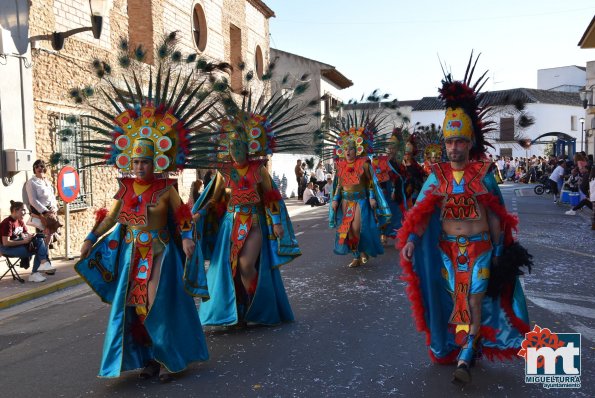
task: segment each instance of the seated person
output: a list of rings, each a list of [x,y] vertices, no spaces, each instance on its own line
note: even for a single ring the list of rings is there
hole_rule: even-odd
[[[324,195],[320,190],[318,186],[318,185],[315,184],[313,187],[313,191],[315,195],[319,200],[320,203],[325,204],[326,204],[327,200]]]
[[[316,195],[314,192],[314,184],[313,182],[309,182],[303,194],[303,203],[307,205],[308,203],[312,207],[316,206],[320,206],[324,204],[320,200]]]
[[[0,223],[0,253],[9,257],[17,257],[21,258],[21,267],[28,269],[31,257],[35,254],[35,258],[32,272],[29,278],[29,282],[42,282],[47,279],[41,275],[40,271],[54,271],[55,269],[49,261],[47,247],[45,243],[43,234],[38,234],[32,235],[28,233],[26,226],[23,220],[26,210],[23,202],[16,202],[11,200],[10,210],[11,214]]]
[[[571,173],[565,181],[564,184],[564,189],[573,192],[578,192],[580,175],[577,167],[576,167],[572,169]]]
[[[331,199],[330,198],[332,192],[333,184],[333,180],[331,176],[327,174],[326,183],[323,188],[323,193],[327,200],[327,201]]]

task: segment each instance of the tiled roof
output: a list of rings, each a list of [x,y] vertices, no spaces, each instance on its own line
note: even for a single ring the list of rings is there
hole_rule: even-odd
[[[565,92],[546,90],[523,88],[495,91],[486,93],[483,100],[484,104],[495,105],[501,105],[519,100],[521,100],[528,104],[533,103],[549,104],[573,106],[581,106],[579,94],[575,92]],[[444,109],[443,104],[437,97],[423,97],[413,109],[415,111],[439,110]]]
[[[376,102],[359,102],[357,103],[345,104],[344,108],[345,110],[360,109],[369,109],[380,108],[380,103]],[[420,100],[409,100],[407,101],[398,101],[399,107],[403,107],[408,106],[414,107]]]

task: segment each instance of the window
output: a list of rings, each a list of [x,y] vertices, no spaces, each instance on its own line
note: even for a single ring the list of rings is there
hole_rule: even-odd
[[[128,0],[127,3],[128,25],[128,36],[130,48],[135,48],[140,45],[146,50],[145,62],[148,64],[152,64],[154,55],[153,54],[154,43],[153,36],[154,30],[153,23],[152,6],[144,0]]]
[[[84,156],[80,149],[79,144],[82,139],[89,140],[91,130],[84,126],[89,124],[89,119],[85,117],[66,115],[62,113],[55,115],[55,122],[56,150],[61,156],[60,166],[69,165],[75,168],[79,173],[80,180],[81,184],[79,197],[69,204],[71,210],[82,209],[92,206],[92,177],[90,169],[80,169],[90,161]],[[58,197],[60,206],[64,205]]]
[[[571,131],[577,131],[577,116],[571,116]]]
[[[207,42],[207,26],[206,17],[203,9],[200,4],[195,4],[193,8],[193,26],[192,31],[193,35],[194,43],[197,48],[201,52],[205,50]]]
[[[507,141],[511,142],[514,141],[514,118],[510,117],[505,117],[507,118],[500,118],[500,141]]]
[[[262,78],[263,74],[263,56],[262,51],[259,45],[256,46],[255,55],[255,68],[256,74],[258,78]]]

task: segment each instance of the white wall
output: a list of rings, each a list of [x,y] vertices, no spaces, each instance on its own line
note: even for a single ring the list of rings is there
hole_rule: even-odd
[[[582,117],[583,111],[581,107],[547,104],[527,104],[527,112],[535,118],[535,124],[523,132],[523,136],[528,139],[534,139],[545,133],[552,132],[563,132],[577,139],[576,146],[577,151],[581,151],[581,127],[578,119]],[[542,155],[546,145],[534,145],[527,151],[518,145],[514,144],[493,144],[496,150],[491,152],[499,155],[499,148],[513,148],[513,157],[528,156],[534,155],[538,156]],[[573,115],[577,121],[577,126],[576,130],[571,130],[571,118]],[[546,141],[555,141],[555,137],[545,138]]]
[[[317,166],[319,158],[313,155],[293,154],[274,154],[271,159],[271,164],[272,170],[271,175],[276,174],[281,179],[285,175],[287,179],[287,186],[286,193],[287,197],[292,197],[292,193],[297,198],[298,186],[295,174],[295,167],[298,159],[304,160],[313,157],[315,158],[314,167]]]
[[[36,158],[33,119],[34,106],[33,102],[31,56],[29,47],[20,45],[28,40],[28,19],[21,14],[20,18],[0,18],[0,28],[2,32],[5,54],[19,54],[26,59],[8,56],[0,63],[0,121],[0,129],[2,149],[27,149],[32,151],[32,160]],[[13,176],[12,182],[7,185],[0,183],[0,217],[3,218],[9,214],[10,200],[23,201],[23,186],[30,175],[26,172],[19,172]],[[27,10],[27,0],[18,0],[2,3],[0,12],[4,17],[16,16],[16,3],[19,3],[19,10]],[[4,175],[4,164],[0,164],[0,177]],[[0,159],[5,160],[3,155]]]
[[[423,126],[427,126],[433,123],[441,127],[444,119],[445,110],[428,110],[426,111],[412,111],[410,117],[412,126],[415,126],[416,122]]]
[[[567,66],[563,67],[560,67],[544,69],[538,69],[537,88],[547,90],[564,85],[581,86],[585,86],[586,74],[587,72],[575,66]]]

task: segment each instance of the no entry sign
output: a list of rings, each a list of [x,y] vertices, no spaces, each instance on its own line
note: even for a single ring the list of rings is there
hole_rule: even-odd
[[[64,166],[60,171],[58,175],[58,179],[57,186],[59,195],[65,203],[69,203],[73,201],[77,198],[80,191],[80,181],[79,176],[77,172],[73,167],[69,166]]]

